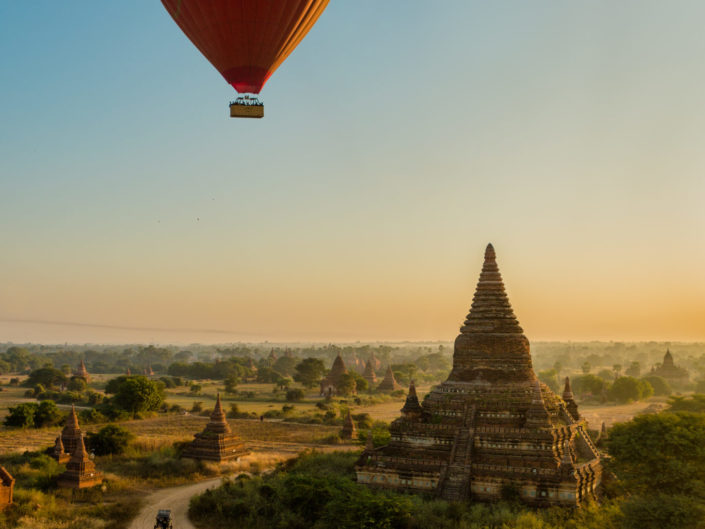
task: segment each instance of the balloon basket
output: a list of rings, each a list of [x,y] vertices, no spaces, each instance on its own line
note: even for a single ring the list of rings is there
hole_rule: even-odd
[[[264,105],[257,98],[249,97],[239,98],[235,101],[230,103],[230,118],[262,118],[264,115]]]

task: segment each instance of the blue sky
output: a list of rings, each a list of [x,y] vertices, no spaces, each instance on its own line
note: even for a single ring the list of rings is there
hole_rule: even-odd
[[[255,339],[292,340],[452,339],[470,303],[485,244],[493,241],[515,310],[531,339],[705,339],[705,178],[703,82],[705,78],[705,5],[700,2],[517,2],[333,0],[309,35],[273,76],[262,93],[266,116],[263,120],[230,120],[227,105],[236,94],[179,30],[158,1],[0,2],[0,245],[0,332],[14,341],[223,341]],[[109,332],[103,329],[11,321],[49,321],[174,330]],[[189,332],[216,328],[226,333]]]

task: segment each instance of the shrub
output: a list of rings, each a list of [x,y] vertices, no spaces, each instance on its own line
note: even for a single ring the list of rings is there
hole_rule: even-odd
[[[88,433],[86,439],[88,447],[97,455],[122,454],[127,447],[130,441],[134,438],[133,434],[124,428],[114,424],[110,424],[100,429],[97,433]]]
[[[291,402],[295,402],[303,400],[305,396],[303,390],[298,388],[294,388],[296,389],[291,389],[286,392],[286,400]]]
[[[666,396],[671,395],[672,391],[671,387],[665,379],[659,376],[653,375],[643,376],[642,379],[651,385],[653,389],[654,395],[659,396]]]

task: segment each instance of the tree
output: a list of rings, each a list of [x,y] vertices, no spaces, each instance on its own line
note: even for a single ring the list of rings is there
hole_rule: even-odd
[[[620,377],[620,376],[622,369],[622,365],[620,364],[614,364],[613,366],[613,370],[615,379]]]
[[[650,397],[653,393],[653,389],[648,382],[632,377],[618,377],[609,390],[608,393],[610,399],[622,403],[641,400],[641,399]]]
[[[202,386],[198,384],[192,384],[190,387],[190,391],[191,393],[196,395],[201,393],[202,389]]]
[[[293,376],[296,372],[296,367],[298,364],[298,360],[292,357],[282,356],[276,360],[273,366],[274,371],[284,376]]]
[[[294,380],[309,388],[314,386],[319,383],[326,370],[325,366],[322,360],[310,357],[304,359],[295,366],[295,371]]]
[[[38,428],[46,426],[52,426],[58,424],[63,419],[63,415],[53,400],[45,400],[40,403],[34,416],[34,426]]]
[[[628,376],[635,377],[639,377],[641,371],[641,367],[639,362],[637,361],[633,361],[624,373]]]
[[[303,390],[302,390],[298,388],[294,388],[296,389],[291,389],[287,391],[286,396],[286,400],[292,402],[299,401],[303,400],[304,396],[305,396]]]
[[[66,383],[67,379],[63,372],[52,367],[42,367],[31,372],[27,379],[24,381],[23,386],[28,387],[33,387],[38,384],[40,384],[46,388],[53,388]]]
[[[340,376],[337,386],[336,385],[337,394],[342,395],[349,395],[353,394],[356,390],[357,386],[355,376],[350,373],[346,373]]]
[[[669,399],[669,407],[667,411],[684,411],[701,413],[705,413],[705,395],[701,394],[694,394],[689,397],[681,396],[671,396]]]
[[[151,380],[143,376],[132,376],[125,379],[119,386],[113,400],[115,405],[129,412],[134,416],[139,412],[158,410],[162,405],[164,398],[163,386],[160,382]]]
[[[126,429],[118,425],[110,424],[100,429],[97,433],[88,433],[86,439],[87,447],[97,455],[122,454],[125,450],[130,442],[135,436]]]
[[[35,403],[24,403],[8,409],[8,414],[4,420],[4,425],[10,427],[30,428],[34,426],[34,418],[39,406]]]
[[[652,387],[654,391],[654,395],[659,396],[666,396],[671,395],[672,391],[671,387],[665,379],[659,376],[655,375],[642,376],[642,380],[648,382]]]
[[[637,416],[629,422],[614,424],[607,441],[610,457],[609,466],[621,481],[631,497],[624,507],[629,528],[684,527],[700,527],[705,517],[703,506],[705,499],[705,415],[699,413],[677,412]]]
[[[586,374],[571,379],[571,385],[574,392],[578,395],[582,395],[589,394],[593,396],[600,396],[606,388],[606,384],[605,380],[595,375],[590,374]]]
[[[591,370],[591,364],[587,361],[586,361],[582,364],[581,369],[584,375],[585,374],[589,374]]]
[[[601,369],[597,374],[597,376],[605,380],[606,381],[611,381],[615,379],[615,376],[614,371],[607,369]]]
[[[67,385],[67,390],[71,391],[82,392],[87,389],[87,385],[86,381],[83,377],[77,376],[73,376],[69,381]]]
[[[234,393],[238,390],[236,388],[240,380],[236,375],[231,375],[225,379],[225,393]]]

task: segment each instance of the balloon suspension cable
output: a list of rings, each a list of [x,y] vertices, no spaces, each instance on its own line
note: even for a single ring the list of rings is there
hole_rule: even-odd
[[[230,117],[262,118],[264,114],[264,105],[256,95],[243,95],[238,97],[230,103]]]

